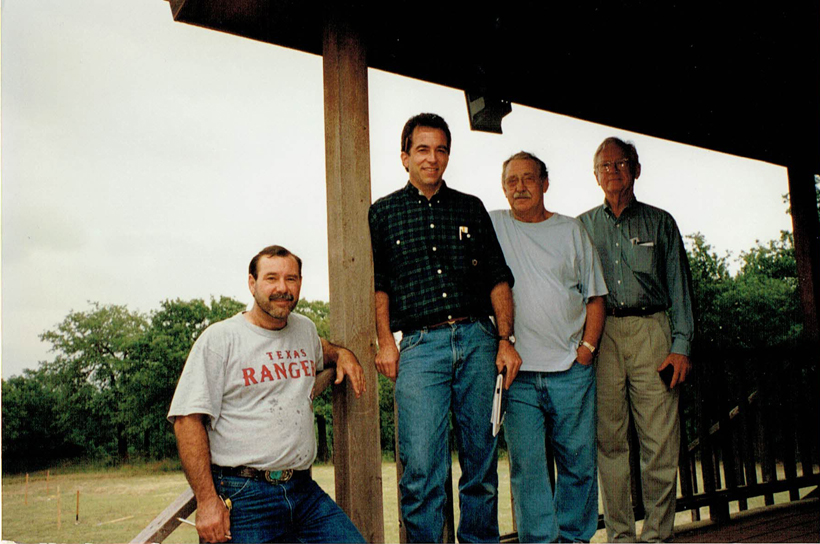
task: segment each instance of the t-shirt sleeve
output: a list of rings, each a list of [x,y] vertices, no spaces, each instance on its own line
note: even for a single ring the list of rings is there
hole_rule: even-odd
[[[210,417],[210,424],[213,429],[220,415],[225,380],[226,362],[225,346],[216,339],[212,331],[206,330],[193,346],[186,362],[175,392],[168,414],[168,420],[173,423],[176,416],[184,416],[194,414],[203,414]]]
[[[609,293],[605,282],[602,265],[596,249],[589,235],[579,220],[577,224],[578,229],[576,235],[580,244],[579,253],[580,257],[579,262],[579,277],[582,278],[582,292],[585,300],[588,301],[590,297],[603,296]]]

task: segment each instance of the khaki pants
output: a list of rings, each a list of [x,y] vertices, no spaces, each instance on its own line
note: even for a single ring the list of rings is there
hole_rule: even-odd
[[[670,351],[671,337],[668,319],[663,311],[646,317],[607,317],[597,364],[598,432],[598,461],[605,522],[609,542],[636,541],[635,523],[631,498],[628,433],[628,409],[632,412],[640,444],[640,461],[644,503],[646,515],[641,536],[643,542],[669,541],[673,536],[680,437],[678,410],[678,390],[669,391],[656,372]]]

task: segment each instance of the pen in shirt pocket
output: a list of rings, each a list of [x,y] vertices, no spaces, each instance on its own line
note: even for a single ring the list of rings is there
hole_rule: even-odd
[[[468,238],[470,237],[469,233],[468,228],[467,226],[459,226],[459,240],[463,240],[464,235]]]

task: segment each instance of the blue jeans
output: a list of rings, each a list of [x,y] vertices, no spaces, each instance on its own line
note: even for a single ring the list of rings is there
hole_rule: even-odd
[[[311,543],[329,542],[338,543],[365,543],[363,537],[340,507],[320,488],[307,472],[295,473],[290,481],[275,485],[265,482],[242,477],[226,476],[214,473],[214,481],[218,494],[231,499],[232,507],[230,515],[231,543],[266,543],[270,542]]]
[[[505,435],[509,449],[511,465],[511,483],[520,542],[589,541],[597,529],[598,517],[598,493],[596,471],[596,437],[595,433],[596,389],[594,365],[584,366],[576,362],[565,372],[520,372],[509,390],[505,426]],[[553,494],[550,484],[546,460],[546,441],[549,437],[553,446],[557,468],[556,488]]]
[[[460,518],[457,533],[459,542],[498,542],[497,449],[490,422],[496,369],[497,340],[494,327],[488,318],[441,327],[408,332],[402,339],[400,346],[400,359],[395,394],[398,411],[398,428],[400,459],[405,469],[400,482],[402,517],[409,542],[441,542],[444,524],[445,484],[451,460],[449,445],[450,411],[454,414],[454,429],[462,472],[459,482]]]

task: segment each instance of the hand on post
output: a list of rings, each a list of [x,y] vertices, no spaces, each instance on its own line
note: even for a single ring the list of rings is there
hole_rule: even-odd
[[[346,375],[358,399],[364,391],[366,393],[366,383],[363,370],[358,360],[353,352],[347,349],[341,349],[336,364],[336,376],[335,385],[341,384]]]

